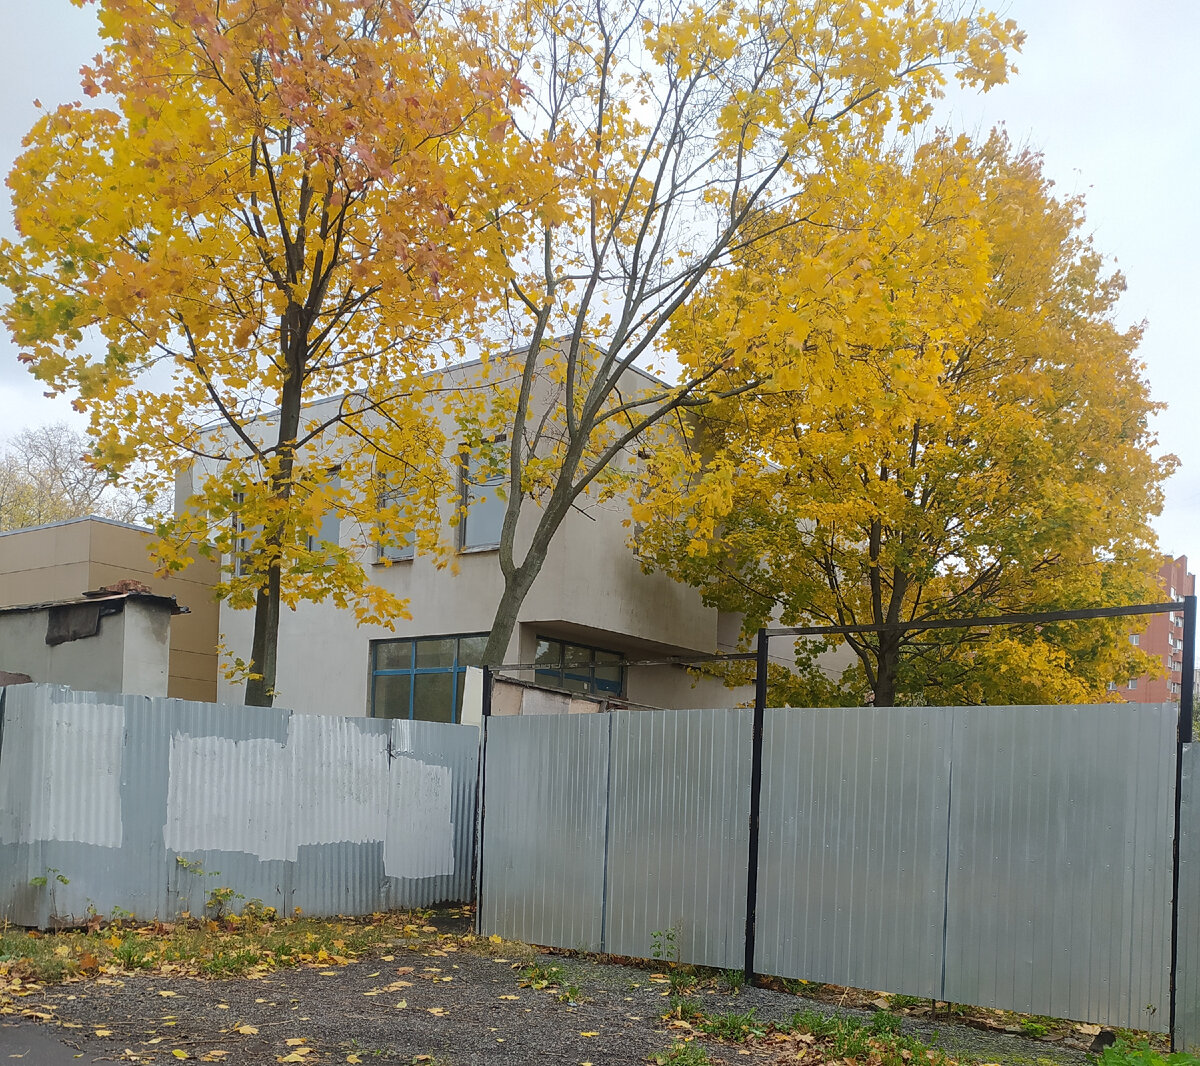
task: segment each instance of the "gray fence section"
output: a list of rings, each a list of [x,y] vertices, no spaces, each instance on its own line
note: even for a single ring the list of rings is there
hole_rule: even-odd
[[[483,826],[480,884],[480,922],[482,930],[522,941],[601,951],[604,939],[605,838],[611,715],[572,715],[486,718]]]
[[[955,709],[944,999],[1156,1031],[1169,1026],[1170,912],[1174,800],[1176,709],[1170,706],[1098,705]]]
[[[1168,1026],[1175,708],[1101,705],[1092,707],[797,709],[768,711],[765,719],[755,969],[761,972],[1154,1030]],[[484,930],[546,944],[645,955],[664,947],[686,961],[736,968],[742,963],[751,723],[749,711],[615,713],[581,720],[492,720],[489,724],[482,918]],[[1184,835],[1181,900],[1200,900],[1200,838]],[[1200,1012],[1181,979],[1180,1005],[1192,1026]],[[1200,960],[1200,914],[1182,957]],[[1181,825],[1198,821],[1188,792]]]
[[[1111,704],[1086,706],[769,711],[766,718],[757,969],[763,972],[1137,1028],[1167,1028],[1174,767],[1175,709]]]
[[[610,777],[605,952],[644,957],[655,951],[694,964],[739,969],[743,966],[748,834],[749,766],[744,754],[750,743],[751,712],[747,710],[681,710],[652,712],[620,712],[607,715],[613,722]]]
[[[755,969],[761,972],[942,999],[941,995],[952,717],[945,711],[926,708],[768,710],[764,721],[764,764],[760,832],[759,896]]]
[[[1200,1051],[1200,742],[1184,745],[1180,797],[1180,826],[1179,873],[1180,905],[1179,910],[1175,1044],[1176,1050]]]
[[[480,918],[483,931],[537,943],[645,957],[656,950],[686,962],[740,968],[743,955],[749,773],[742,753],[749,743],[750,711],[694,711],[628,712],[548,718],[490,718],[487,724]]]
[[[202,911],[215,889],[225,888],[288,913],[351,914],[470,898],[478,731],[471,727],[297,714],[284,710],[226,706],[126,695],[102,695],[39,684],[3,689],[0,716],[0,915],[18,924],[47,925],[52,918],[123,909],[145,917]]]

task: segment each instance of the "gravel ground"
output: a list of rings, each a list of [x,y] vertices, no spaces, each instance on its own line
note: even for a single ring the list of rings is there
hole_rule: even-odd
[[[578,987],[573,1003],[556,991],[522,987],[519,967],[529,960],[459,951],[447,940],[324,970],[309,968],[281,971],[259,980],[202,980],[135,975],[109,976],[52,987],[20,1004],[50,1014],[54,1020],[40,1023],[91,1061],[174,1062],[182,1058],[246,1066],[285,1061],[318,1064],[347,1061],[416,1063],[431,1066],[490,1066],[531,1063],[608,1066],[641,1066],[685,1031],[662,1018],[668,1002],[667,986],[646,970],[562,956],[538,956],[539,963],[563,967],[562,988]],[[904,1019],[904,1030],[966,1062],[1074,1064],[1085,1062],[1084,1051],[1020,1036],[977,1029],[940,1018],[935,1022]],[[836,1009],[780,992],[745,987],[736,993],[702,990],[695,994],[707,1014],[754,1009],[761,1020],[784,1020],[803,1007],[831,1013]],[[795,1062],[797,1047],[765,1041],[741,1047],[704,1037],[714,1062]],[[0,1052],[6,1052],[8,1038],[34,1024],[27,1021],[0,1037]],[[868,1012],[847,1010],[840,1013],[867,1018]]]

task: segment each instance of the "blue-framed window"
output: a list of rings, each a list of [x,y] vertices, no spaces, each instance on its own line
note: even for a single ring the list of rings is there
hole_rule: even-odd
[[[621,695],[624,689],[625,671],[622,656],[618,653],[561,640],[539,636],[537,641],[535,678],[541,683],[568,691],[601,695]]]
[[[460,721],[466,668],[480,665],[488,634],[484,633],[374,641],[371,645],[371,715],[381,718],[455,722]]]

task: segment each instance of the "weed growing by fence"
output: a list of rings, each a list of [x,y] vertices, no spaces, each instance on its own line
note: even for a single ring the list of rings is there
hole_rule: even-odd
[[[712,1061],[703,1045],[688,1041],[677,1041],[669,1048],[653,1056],[651,1060],[656,1066],[707,1066]]]
[[[520,983],[523,987],[529,987],[536,990],[541,990],[558,987],[562,984],[564,973],[562,966],[534,963],[522,969],[521,974],[522,979]]]
[[[1122,1038],[1112,1045],[1104,1049],[1096,1060],[1096,1066],[1200,1066],[1200,1058],[1193,1054],[1184,1052],[1167,1053],[1154,1049],[1146,1041],[1131,1041]]]
[[[935,1066],[946,1066],[949,1061],[942,1052],[900,1032],[900,1018],[886,1011],[879,1011],[867,1024],[848,1017],[830,1016],[808,1009],[795,1012],[789,1022],[771,1023],[759,1019],[754,1011],[705,1014],[698,1000],[672,997],[665,1016],[689,1023],[694,1031],[720,1040],[737,1044],[752,1044],[765,1038],[795,1041],[798,1057],[806,1057],[810,1049],[819,1051],[824,1061],[869,1062],[877,1066],[902,1066],[917,1061]],[[708,1058],[671,1058],[670,1054],[694,1056],[695,1043],[677,1044],[650,1061],[658,1063],[707,1062]],[[1122,1062],[1105,1066],[1126,1066]]]

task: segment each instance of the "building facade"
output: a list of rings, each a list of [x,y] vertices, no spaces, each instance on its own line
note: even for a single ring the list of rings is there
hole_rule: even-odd
[[[1145,652],[1161,659],[1165,672],[1163,676],[1145,676],[1129,679],[1126,684],[1115,686],[1115,690],[1127,701],[1141,703],[1178,703],[1181,699],[1183,654],[1183,611],[1179,610],[1164,614],[1150,615],[1144,631],[1129,634],[1130,642],[1138,646]],[[1166,558],[1158,572],[1159,585],[1169,601],[1178,601],[1187,596],[1195,594],[1195,576],[1188,571],[1188,558],[1184,555],[1177,558]]]
[[[86,517],[0,533],[0,608],[76,599],[86,592],[132,579],[158,597],[173,597],[187,612],[171,620],[167,696],[209,702],[217,698],[218,606],[212,589],[220,570],[214,560],[198,559],[182,573],[159,577],[148,553],[154,535],[148,529],[97,517]]]
[[[447,446],[441,460],[458,490],[441,504],[440,523],[449,554],[427,554],[406,537],[381,544],[379,533],[349,514],[330,513],[322,520],[320,541],[353,550],[373,581],[405,603],[408,616],[395,618],[394,628],[358,623],[352,610],[332,603],[302,601],[280,613],[275,704],[302,712],[460,721],[469,668],[478,665],[503,587],[497,552],[505,505],[495,489],[501,478],[487,474],[457,436],[452,414],[442,421]],[[553,540],[541,571],[523,605],[504,663],[529,667],[505,671],[520,680],[601,700],[607,706],[699,707],[731,706],[743,697],[712,677],[699,677],[679,664],[636,665],[649,660],[706,655],[735,650],[740,620],[704,606],[698,592],[662,574],[645,574],[630,546],[630,507],[624,499],[589,492],[579,498]],[[221,603],[219,628],[229,656],[249,660],[255,612]],[[194,494],[217,467],[199,459],[177,484],[177,507],[200,506]],[[243,682],[221,679],[217,687],[220,702],[241,702]],[[533,507],[523,514],[516,541],[529,542]],[[306,407],[305,418],[317,423],[334,399]],[[469,364],[446,373],[448,379],[469,379],[479,366]],[[251,432],[269,434],[271,421],[262,419]],[[223,563],[230,571],[241,563],[227,555]]]

